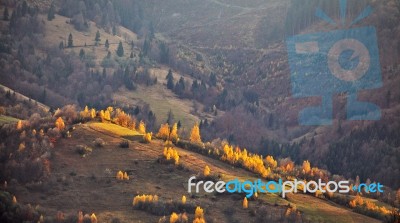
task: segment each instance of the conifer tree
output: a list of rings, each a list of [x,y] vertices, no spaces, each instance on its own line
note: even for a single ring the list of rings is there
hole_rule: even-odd
[[[124,51],[123,46],[121,41],[120,41],[116,52],[119,57],[120,57],[124,56]]]

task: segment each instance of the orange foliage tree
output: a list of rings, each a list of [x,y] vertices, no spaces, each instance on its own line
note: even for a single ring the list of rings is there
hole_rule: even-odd
[[[311,172],[311,165],[309,161],[307,160],[305,161],[303,161],[303,163],[302,167],[303,173],[308,174]]]
[[[55,124],[56,128],[60,130],[60,131],[64,129],[65,128],[65,124],[62,118],[60,117],[56,120]]]
[[[203,175],[207,177],[208,176],[210,175],[211,169],[207,166],[209,165],[206,165],[203,172]]]
[[[169,123],[164,123],[166,124],[161,124],[161,126],[156,136],[159,138],[166,140],[168,140],[170,136],[170,128],[168,124]]]
[[[140,121],[138,129],[138,132],[141,134],[146,134],[146,127],[144,122],[142,121]]]
[[[178,133],[178,127],[177,123],[173,123],[175,124],[173,125],[170,133],[170,140],[176,142],[177,142],[179,138]]]
[[[264,163],[262,156],[255,154],[248,153],[246,149],[242,150],[238,147],[234,150],[232,146],[225,144],[223,150],[223,154],[221,158],[221,160],[222,160],[234,165],[239,164],[241,164],[244,168],[249,170],[255,173],[259,174],[263,177],[267,177],[270,172],[271,172],[270,168],[265,166]]]
[[[248,201],[246,197],[244,197],[242,206],[243,206],[244,209],[247,209],[248,207]]]
[[[277,161],[272,157],[274,156],[267,156],[266,159],[266,163],[268,167],[272,168],[276,168],[277,166]]]
[[[175,165],[178,165],[179,163],[179,158],[180,158],[177,150],[171,147],[165,147],[163,153],[165,159],[167,160],[171,160],[171,159],[175,161]]]
[[[196,123],[192,129],[191,132],[190,138],[190,142],[195,143],[201,143],[202,141],[201,142],[200,130],[198,124]]]

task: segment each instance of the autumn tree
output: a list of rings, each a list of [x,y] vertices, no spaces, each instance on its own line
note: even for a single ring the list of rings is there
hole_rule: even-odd
[[[107,109],[104,113],[104,118],[103,116],[104,120],[109,121],[111,120],[111,115],[109,110]]]
[[[81,118],[88,118],[92,115],[91,114],[89,110],[89,107],[87,106],[84,107],[86,108],[82,109],[84,110],[80,112],[79,115]]]
[[[97,218],[96,216],[93,212],[91,216],[90,215],[91,223],[97,223],[97,221],[98,223]]]
[[[90,111],[90,118],[93,119],[96,117],[96,111],[93,107]]]
[[[267,156],[266,158],[266,162],[267,166],[269,166],[271,168],[276,168],[277,166],[277,161],[272,157],[274,156]]]
[[[242,206],[243,206],[244,209],[247,209],[248,207],[248,201],[246,197],[244,197]]]
[[[308,174],[309,174],[311,170],[311,166],[309,161],[307,159],[305,162],[304,160],[302,167],[303,173]]]
[[[204,217],[204,211],[201,207],[197,206],[195,210],[195,218],[203,219]]]
[[[196,123],[192,129],[191,132],[190,138],[190,142],[195,143],[201,143],[202,141],[201,142],[200,130],[198,124]]]
[[[156,136],[159,138],[166,140],[168,140],[170,136],[170,128],[168,124],[169,123],[164,123],[166,124],[161,124],[161,126]]]
[[[183,195],[182,198],[182,204],[186,204],[186,200],[187,200],[185,195]]]
[[[174,223],[178,222],[179,218],[178,214],[177,214],[174,212],[173,212],[170,217],[170,223]]]
[[[60,117],[56,120],[55,124],[56,128],[61,131],[62,130],[65,128],[65,124],[62,118]]]
[[[170,132],[170,140],[174,142],[177,142],[178,140],[178,124],[176,123],[175,122]]]
[[[206,165],[203,172],[203,175],[207,177],[208,176],[210,175],[211,169],[207,166],[209,165]]]
[[[18,120],[16,128],[17,130],[21,130],[23,128],[23,124],[21,120]]]
[[[143,137],[143,141],[146,143],[150,143],[152,139],[152,133],[145,133]]]
[[[138,132],[141,134],[146,134],[146,127],[144,122],[142,121],[140,121],[138,129]]]

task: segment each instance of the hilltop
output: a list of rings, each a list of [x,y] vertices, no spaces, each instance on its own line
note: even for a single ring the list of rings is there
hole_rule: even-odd
[[[169,164],[160,163],[159,160],[163,153],[164,141],[154,140],[149,144],[128,140],[130,148],[121,148],[119,144],[127,138],[111,129],[111,124],[105,124],[104,128],[99,128],[97,123],[90,123],[75,125],[70,138],[57,140],[51,160],[51,174],[40,182],[23,185],[13,181],[8,184],[8,188],[17,198],[18,202],[41,206],[40,210],[45,219],[56,216],[59,211],[63,212],[65,216],[74,215],[79,211],[90,214],[94,212],[100,222],[110,222],[114,219],[118,219],[122,222],[156,222],[165,214],[153,214],[132,208],[133,197],[144,194],[158,195],[159,199],[179,201],[184,194],[187,198],[187,202],[204,208],[207,222],[260,222],[260,220],[290,218],[295,217],[299,221],[348,222],[350,219],[355,222],[375,222],[375,220],[355,213],[345,207],[339,206],[329,201],[309,195],[293,194],[286,200],[274,194],[260,194],[256,200],[249,200],[249,210],[242,209],[242,202],[243,196],[238,194],[228,195],[208,195],[204,194],[194,195],[187,194],[187,180],[194,175],[200,176],[205,166],[209,166],[213,175],[220,176],[222,180],[239,179],[256,179],[257,175],[206,156],[181,148],[177,148],[180,158],[180,167]],[[114,177],[119,170],[129,173],[129,181],[119,181]],[[92,147],[91,152],[83,157],[76,152],[79,146]],[[192,219],[193,213],[188,212],[188,217]],[[105,144],[93,144],[102,140]],[[297,213],[292,217],[290,212]]]

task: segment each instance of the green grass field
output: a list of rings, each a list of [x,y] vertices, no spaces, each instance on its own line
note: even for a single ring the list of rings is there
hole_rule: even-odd
[[[14,117],[0,115],[0,125],[9,124],[15,123],[19,121],[19,119],[13,118]]]
[[[133,104],[137,103],[142,102],[149,104],[152,110],[156,115],[158,125],[166,122],[168,115],[169,111],[171,110],[174,116],[175,122],[181,121],[183,127],[189,130],[193,127],[194,123],[199,121],[199,118],[191,114],[191,110],[193,109],[193,105],[191,101],[177,98],[173,93],[168,90],[164,89],[162,85],[158,85],[150,87],[144,88],[140,87],[135,91],[120,90],[117,94],[114,95],[114,100],[119,102],[123,104]]]

